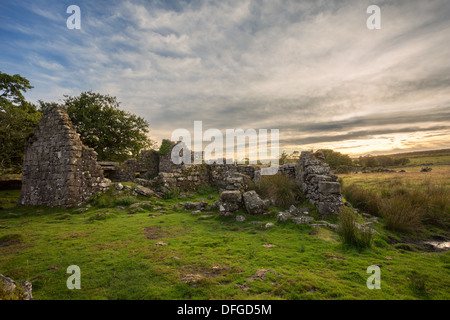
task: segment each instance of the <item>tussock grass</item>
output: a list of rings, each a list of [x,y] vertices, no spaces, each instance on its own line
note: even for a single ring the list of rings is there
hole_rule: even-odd
[[[407,197],[400,195],[396,195],[388,199],[384,199],[379,203],[381,215],[383,217],[386,228],[395,231],[406,233],[414,233],[420,231],[423,227],[421,219],[420,208],[412,204]]]
[[[170,189],[170,191],[164,194],[163,198],[167,200],[170,199],[177,199],[179,198],[181,193],[181,189],[177,187]]]
[[[128,206],[134,203],[136,203],[140,201],[134,196],[128,195],[127,195],[114,199],[114,205],[117,206]]]
[[[434,226],[448,230],[450,226],[450,192],[449,188],[443,185],[433,184],[430,179],[423,180],[420,185],[412,185],[407,182],[397,178],[395,178],[380,184],[377,189],[373,186],[366,186],[364,187],[359,184],[353,183],[349,185],[343,184],[343,193],[346,199],[355,207],[367,213],[382,217],[386,228],[390,230],[405,233],[416,233],[421,231],[428,225]]]
[[[379,203],[381,202],[381,198],[379,194],[368,189],[361,187],[356,184],[352,184],[348,186],[344,185],[342,187],[344,197],[355,207],[363,211],[376,216],[379,216]]]
[[[356,221],[355,215],[350,208],[343,208],[340,213],[339,220],[339,225],[338,234],[341,239],[342,243],[346,246],[351,247],[361,250],[371,247],[373,237],[371,232],[367,230],[361,230],[355,225]]]
[[[295,180],[284,175],[270,175],[268,176],[263,176],[258,183],[253,184],[249,187],[256,191],[261,197],[269,199],[274,199],[277,205],[284,208],[288,208],[289,206],[297,204],[305,201],[305,197],[300,187]]]

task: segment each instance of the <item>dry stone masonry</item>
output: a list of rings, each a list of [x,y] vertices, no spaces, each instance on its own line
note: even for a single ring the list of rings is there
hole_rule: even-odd
[[[83,145],[65,109],[57,107],[49,107],[44,113],[32,136],[27,142],[23,165],[22,189],[19,204],[24,205],[43,205],[53,207],[75,207],[87,201],[93,194],[107,190],[111,184],[110,180],[104,178],[102,169],[96,162],[97,154],[94,150]]]
[[[104,175],[115,181],[130,181],[138,183],[135,192],[142,195],[159,197],[177,188],[183,190],[196,190],[202,185],[207,184],[218,186],[222,191],[217,205],[222,215],[232,215],[241,208],[252,214],[263,214],[268,208],[271,201],[262,199],[253,191],[248,191],[249,184],[258,182],[261,177],[260,167],[254,166],[245,166],[233,164],[205,164],[174,164],[171,159],[171,150],[178,144],[167,140],[162,141],[167,151],[163,154],[154,150],[143,150],[138,159],[129,159],[122,164],[114,162],[96,162],[97,156],[95,151],[83,145],[64,108],[51,107],[46,110],[33,135],[27,142],[25,153],[23,170],[22,191],[19,203],[23,205],[38,205],[68,207],[79,206],[88,200],[93,194],[106,191],[112,183]],[[336,175],[330,174],[329,166],[309,152],[302,152],[298,165],[287,164],[281,167],[278,173],[297,179],[309,201],[317,207],[321,216],[337,213],[342,205],[340,186]],[[284,212],[279,217],[279,221],[284,221],[297,215],[291,212]],[[193,152],[190,159],[194,160]]]
[[[303,191],[312,204],[314,204],[318,209],[320,215],[323,216],[339,213],[340,208],[343,206],[341,193],[337,175],[330,174],[330,169],[328,165],[315,157],[311,152],[303,151],[299,160],[298,167],[298,178]]]

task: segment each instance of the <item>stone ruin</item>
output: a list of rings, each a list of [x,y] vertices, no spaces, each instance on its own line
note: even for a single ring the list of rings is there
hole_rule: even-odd
[[[171,159],[171,150],[177,144],[167,140],[162,143],[170,142],[171,146],[164,155],[154,150],[143,150],[138,159],[129,159],[121,164],[114,162],[96,162],[97,155],[94,150],[83,145],[64,108],[50,107],[44,111],[44,115],[26,145],[23,169],[22,189],[19,205],[38,205],[68,207],[78,206],[86,202],[93,194],[108,190],[112,181],[130,181],[136,183],[153,194],[163,195],[176,188],[183,190],[197,190],[201,185],[208,184],[220,187],[222,191],[218,205],[221,215],[231,215],[240,208],[245,208],[249,213],[257,214],[267,209],[270,201],[261,199],[255,192],[247,190],[249,184],[258,182],[261,177],[260,167],[221,163],[223,164],[174,164]],[[338,213],[342,205],[340,186],[336,175],[330,173],[330,168],[323,160],[317,158],[310,152],[302,152],[297,164],[289,164],[281,166],[278,172],[297,180],[309,201],[317,207],[321,216]]]
[[[193,164],[194,160],[194,156],[191,152],[191,164],[174,164],[171,159],[171,151],[178,144],[167,140],[163,140],[163,144],[170,143],[171,146],[165,154],[160,154],[154,150],[145,150],[141,152],[139,159],[129,159],[122,164],[111,162],[101,162],[99,163],[105,171],[106,176],[115,182],[126,181],[130,181],[138,183],[148,187],[158,189],[164,193],[176,188],[183,190],[197,190],[201,185],[208,184],[216,186],[225,189],[230,187],[229,180],[236,176],[244,175],[248,177],[251,181],[256,182],[261,178],[260,167],[227,164],[223,158],[223,164],[211,163]]]
[[[332,214],[337,214],[343,205],[340,184],[337,175],[330,173],[330,167],[324,161],[323,157],[318,159],[314,156],[312,152],[302,151],[298,164],[297,178],[307,199],[318,208],[319,214],[321,216],[326,216]]]
[[[104,178],[102,169],[96,162],[97,154],[94,150],[83,145],[78,134],[71,122],[67,113],[63,108],[55,107],[49,107],[45,111],[33,134],[26,143],[23,170],[22,186],[19,204],[24,205],[43,205],[51,207],[73,207],[78,206],[87,201],[93,194],[107,190],[111,184],[110,180]]]

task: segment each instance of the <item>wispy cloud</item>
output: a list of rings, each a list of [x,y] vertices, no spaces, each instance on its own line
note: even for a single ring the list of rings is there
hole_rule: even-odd
[[[362,144],[371,145],[371,138],[390,134],[390,139],[383,139],[386,151],[398,147],[415,148],[402,140],[408,132],[424,139],[420,147],[428,141],[434,145],[439,141],[441,147],[449,147],[450,65],[448,58],[450,54],[450,10],[447,1],[376,1],[382,11],[382,30],[370,31],[366,27],[368,1],[247,1],[205,1],[177,2],[150,1],[78,1],[82,14],[82,30],[68,30],[65,26],[66,2],[54,6],[45,1],[35,1],[31,7],[19,1],[18,12],[0,13],[9,26],[0,26],[8,47],[0,56],[7,67],[4,72],[19,73],[29,78],[36,88],[27,96],[33,100],[59,100],[63,93],[75,95],[86,89],[117,96],[124,108],[145,117],[151,123],[153,139],[167,138],[174,129],[182,127],[191,129],[193,120],[203,120],[205,127],[222,129],[231,128],[279,128],[282,147],[292,150],[334,142],[334,147],[356,152],[363,151]],[[5,1],[0,9],[11,7],[17,2]],[[425,136],[431,130],[440,131],[443,135]],[[26,14],[29,20],[20,19],[22,13]]]

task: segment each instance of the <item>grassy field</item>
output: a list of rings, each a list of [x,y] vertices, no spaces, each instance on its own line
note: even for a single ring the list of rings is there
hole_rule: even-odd
[[[422,247],[402,243],[399,235],[383,229],[382,223],[373,227],[381,233],[374,238],[372,247],[362,251],[343,246],[336,232],[327,228],[276,222],[276,214],[280,208],[271,207],[271,214],[263,216],[251,216],[241,212],[247,219],[240,223],[233,218],[223,218],[213,211],[196,214],[177,207],[180,202],[206,199],[206,195],[193,194],[185,200],[172,199],[164,200],[152,198],[148,204],[137,210],[128,207],[134,198],[124,195],[105,195],[106,200],[99,199],[84,211],[27,207],[15,207],[13,202],[19,195],[18,191],[1,191],[0,196],[4,209],[0,211],[0,273],[16,280],[28,280],[32,282],[34,299],[450,299],[450,252],[430,252]],[[381,266],[381,290],[369,290],[365,284],[369,276],[366,272],[367,267],[375,264]],[[81,290],[68,290],[66,268],[71,265],[78,265],[81,270]],[[127,204],[126,209],[115,209],[117,203]],[[275,227],[264,228],[266,222],[275,222]],[[112,199],[114,206],[110,208],[103,207]],[[148,198],[135,198],[135,201],[149,201]],[[206,200],[211,203],[219,197],[213,192],[215,198]],[[312,216],[317,214],[314,208]]]
[[[429,164],[440,165],[444,164],[449,165],[450,163],[450,149],[442,149],[440,150],[435,150],[418,152],[404,153],[389,155],[390,157],[397,158],[402,158],[406,157],[410,160],[409,166],[417,166]]]
[[[233,218],[220,217],[217,211],[192,212],[183,209],[180,202],[204,200],[211,203],[218,199],[218,192],[208,188],[202,194],[192,193],[185,199],[165,199],[135,197],[126,193],[119,194],[114,189],[82,208],[86,210],[16,206],[20,190],[0,191],[0,273],[17,281],[28,280],[32,282],[34,299],[450,299],[450,251],[436,252],[424,245],[424,241],[435,238],[449,240],[449,227],[445,220],[448,215],[450,177],[449,154],[442,151],[431,153],[411,154],[412,164],[401,168],[407,172],[369,173],[340,175],[344,192],[352,204],[380,217],[372,226],[377,232],[366,249],[344,245],[336,231],[327,227],[317,227],[276,222],[276,215],[282,208],[271,207],[268,215],[252,216],[240,211],[247,219],[239,223]],[[68,290],[66,268],[75,264],[81,268],[81,290]],[[381,290],[368,290],[366,283],[369,275],[366,271],[371,264],[381,266]],[[431,172],[420,172],[423,163],[433,163]],[[410,226],[411,219],[417,220],[412,229],[395,230],[400,225]],[[399,221],[386,213],[386,205],[390,205],[388,212],[407,218]],[[318,219],[316,209],[309,204],[303,203],[297,207],[307,206],[312,210],[311,215]],[[348,217],[362,223],[367,222],[360,214]],[[329,217],[327,221],[343,225],[337,217]],[[265,228],[267,222],[275,223],[273,227]],[[138,208],[133,208],[133,203],[142,203]]]
[[[339,176],[343,179],[346,184],[356,183],[357,184],[363,185],[368,188],[378,189],[387,188],[396,183],[402,183],[411,188],[423,188],[430,184],[450,187],[450,165],[433,165],[430,172],[420,172],[423,166],[415,166],[395,167],[389,168],[398,172],[363,173],[340,174]],[[405,172],[400,172],[398,171],[405,170]]]

